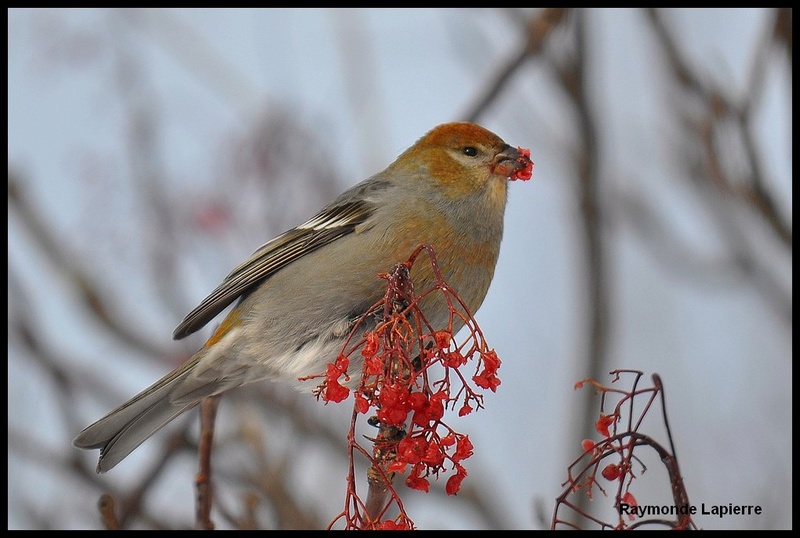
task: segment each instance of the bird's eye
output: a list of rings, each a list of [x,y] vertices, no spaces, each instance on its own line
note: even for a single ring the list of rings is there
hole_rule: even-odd
[[[467,156],[472,157],[476,156],[478,154],[478,150],[475,147],[469,146],[462,148],[462,153]]]

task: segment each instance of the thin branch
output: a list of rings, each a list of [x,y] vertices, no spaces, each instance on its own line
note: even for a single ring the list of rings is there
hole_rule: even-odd
[[[590,83],[587,77],[591,59],[587,42],[589,22],[587,12],[579,11],[574,14],[574,36],[576,51],[562,64],[554,65],[564,92],[569,96],[577,113],[576,131],[579,136],[579,147],[575,151],[577,167],[577,193],[583,245],[586,258],[584,273],[586,293],[578,295],[586,297],[585,310],[588,327],[588,344],[581,369],[594,379],[600,378],[606,369],[611,317],[608,258],[604,239],[605,233],[605,212],[600,195],[600,150],[598,146],[598,130],[595,118],[595,111],[590,97]],[[585,396],[583,403],[578,438],[589,438],[594,427],[592,398]],[[588,499],[580,498],[579,503],[587,503]]]
[[[563,22],[569,10],[565,8],[545,8],[538,15],[530,18],[526,25],[526,41],[501,67],[484,86],[482,91],[464,115],[465,121],[476,122],[480,117],[493,103],[497,101],[502,90],[508,85],[520,68],[530,59],[539,55],[552,32]]]
[[[76,262],[75,257],[70,254],[65,246],[69,243],[56,236],[51,225],[45,221],[44,217],[28,197],[21,180],[10,170],[8,176],[8,194],[9,212],[17,216],[38,245],[41,251],[49,260],[63,277],[68,280],[79,295],[83,303],[109,332],[123,343],[139,351],[145,356],[154,359],[169,355],[166,351],[149,339],[130,330],[134,325],[124,321],[115,313],[110,299],[105,296],[88,272]]]
[[[205,530],[212,530],[216,527],[211,519],[210,514],[213,504],[213,492],[211,459],[213,444],[216,414],[219,402],[219,396],[209,396],[202,401],[200,407],[201,428],[198,454],[199,464],[199,470],[195,480],[197,493],[196,518],[196,527]]]

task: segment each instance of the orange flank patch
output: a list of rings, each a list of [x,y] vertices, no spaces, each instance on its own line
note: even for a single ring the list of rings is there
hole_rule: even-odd
[[[204,348],[208,348],[220,341],[228,332],[232,327],[236,325],[240,317],[239,309],[234,309],[223,321],[217,329],[204,345]]]

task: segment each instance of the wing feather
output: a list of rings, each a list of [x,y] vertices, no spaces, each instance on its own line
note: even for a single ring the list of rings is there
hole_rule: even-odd
[[[374,211],[374,207],[367,201],[360,199],[329,206],[303,224],[278,236],[260,247],[246,260],[231,271],[220,285],[186,316],[173,333],[173,339],[181,339],[201,328],[235,300],[269,277],[305,255],[345,235],[352,233],[358,225],[364,223]]]

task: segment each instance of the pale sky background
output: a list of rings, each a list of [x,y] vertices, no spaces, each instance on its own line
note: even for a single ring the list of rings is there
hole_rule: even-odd
[[[220,156],[231,139],[245,135],[266,104],[278,105],[322,136],[332,168],[344,181],[335,192],[379,171],[435,124],[462,118],[483,86],[524,38],[505,13],[493,10],[233,10],[177,9],[128,17],[109,10],[8,10],[8,167],[21,170],[32,197],[58,232],[82,249],[92,239],[83,232],[136,208],[105,206],[99,214],[88,211],[101,200],[86,200],[86,167],[97,166],[103,188],[115,188],[115,163],[125,163],[125,122],[110,56],[131,51],[158,101],[162,166],[176,189],[190,196],[218,173]],[[548,518],[578,447],[566,447],[577,399],[572,384],[585,376],[579,242],[568,156],[574,137],[570,110],[539,63],[532,61],[480,121],[514,146],[528,147],[536,164],[533,181],[511,183],[504,240],[495,280],[476,319],[503,361],[499,391],[487,397],[486,409],[459,423],[474,441],[475,455],[467,464],[483,465],[501,487],[496,500],[506,508],[509,529],[537,528],[532,506],[541,503]],[[632,233],[615,236],[611,282],[616,298],[609,368],[632,368],[661,375],[666,387],[668,410],[689,495],[694,504],[762,504],[761,517],[695,518],[704,529],[792,528],[792,337],[745,282],[697,282],[667,272]],[[718,239],[681,193],[658,190],[670,158],[667,100],[660,88],[661,64],[642,34],[642,13],[635,10],[596,10],[591,24],[594,85],[604,131],[603,181],[621,190],[638,189],[664,199],[659,208],[684,227],[680,232],[693,246],[713,253]],[[122,393],[133,395],[165,372],[148,363],[135,372],[121,370],[111,343],[98,340],[83,314],[70,311],[64,288],[9,214],[9,265],[20,275],[47,332],[46,341],[90,356]],[[745,90],[753,43],[767,23],[765,10],[673,10],[686,52],[737,93]],[[74,431],[64,431],[61,417],[36,374],[9,341],[9,426],[34,431],[55,452],[70,451]],[[9,529],[31,528],[14,499],[38,499],[40,510],[64,510],[63,528],[97,528],[97,522],[72,512],[78,504],[95,504],[95,497],[73,498],[62,476],[36,469],[9,451]],[[767,171],[784,194],[785,209],[791,214],[791,98],[782,93],[787,73],[776,70],[756,129],[769,135]],[[97,267],[140,324],[168,340],[177,321],[169,312],[151,311],[124,267]],[[190,275],[191,297],[201,300],[232,267],[261,243],[241,241],[206,276]],[[419,527],[470,528],[469,522],[421,512],[412,515]],[[86,33],[86,48],[62,49],[59,30]],[[108,410],[86,404],[74,422],[87,424]],[[110,473],[109,480],[125,480],[127,462]],[[791,261],[778,259],[791,291]],[[343,79],[341,71],[362,69],[364,77]],[[95,50],[95,43],[119,43],[120,50]],[[190,65],[194,56],[208,59],[203,65]]]

